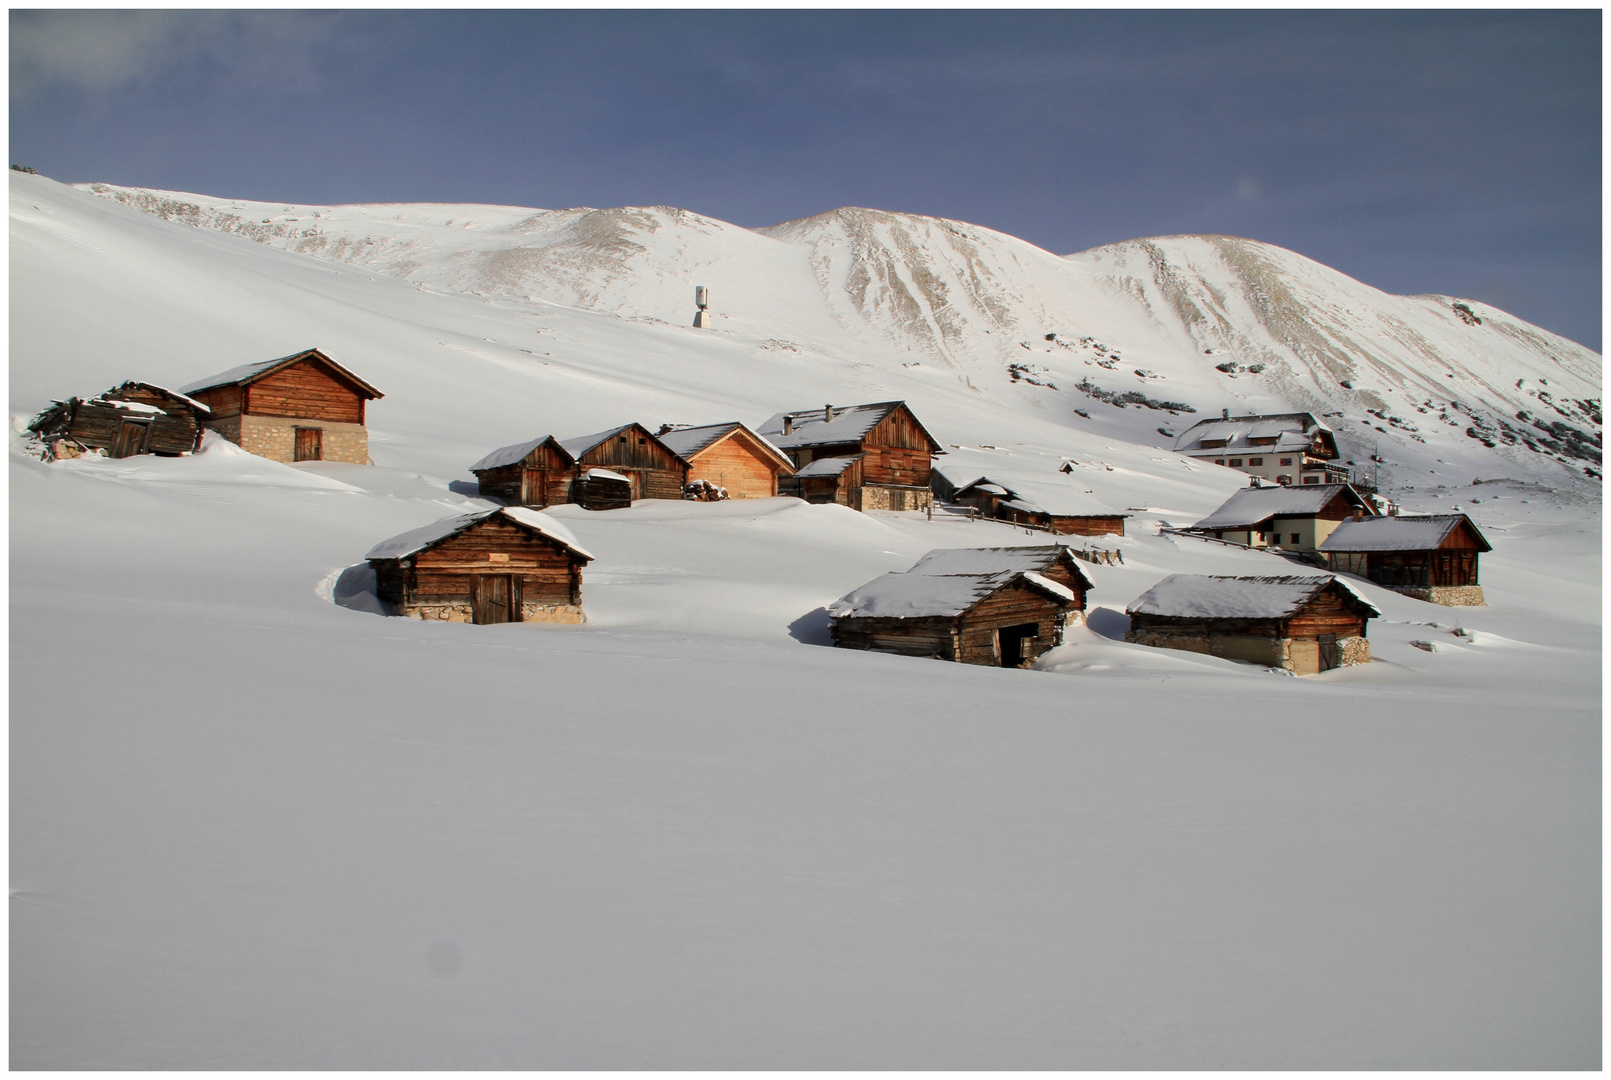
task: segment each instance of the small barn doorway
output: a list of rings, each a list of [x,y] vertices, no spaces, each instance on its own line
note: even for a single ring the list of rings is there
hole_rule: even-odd
[[[109,455],[114,458],[123,458],[139,454],[144,450],[150,427],[149,422],[122,420]]]
[[[1001,628],[998,632],[1000,665],[1007,668],[1016,668],[1025,660],[1031,658],[1026,654],[1025,643],[1038,637],[1038,626],[1034,622]]]
[[[512,575],[497,575],[481,574],[473,577],[472,594],[472,615],[474,624],[495,624],[520,621],[520,601],[516,584]]]
[[[298,427],[294,429],[294,439],[293,462],[322,460],[322,429]]]

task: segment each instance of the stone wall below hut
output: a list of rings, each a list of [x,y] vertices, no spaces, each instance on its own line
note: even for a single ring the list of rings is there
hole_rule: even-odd
[[[1486,606],[1483,590],[1480,585],[1403,588],[1395,590],[1406,596],[1445,606]]]
[[[321,430],[321,460],[359,464],[369,464],[367,428],[362,424],[245,414],[220,418],[208,422],[206,426],[250,452],[272,460],[289,463],[294,461],[295,433],[296,428],[312,428]]]

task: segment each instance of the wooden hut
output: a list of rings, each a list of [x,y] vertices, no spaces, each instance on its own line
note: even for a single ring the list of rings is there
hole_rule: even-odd
[[[510,504],[539,508],[571,502],[573,480],[577,477],[576,461],[558,440],[551,436],[543,436],[537,439],[496,449],[469,468],[476,477],[481,496],[499,498]]]
[[[778,413],[760,426],[759,433],[789,457],[797,470],[790,482],[780,482],[780,493],[799,495],[811,502],[837,502],[858,510],[914,510],[932,506],[931,476],[933,456],[945,451],[902,401]]]
[[[681,499],[689,464],[640,424],[633,423],[594,434],[560,441],[560,445],[575,461],[580,473],[596,467],[625,477],[630,482],[629,498],[634,501],[641,499]]]
[[[1241,577],[1176,574],[1162,580],[1128,607],[1131,625],[1124,640],[1144,645],[1195,652],[1286,669],[1300,676],[1370,661],[1366,632],[1368,619],[1381,613],[1344,580],[1331,575]]]
[[[1356,517],[1340,523],[1319,547],[1332,571],[1359,575],[1377,584],[1415,598],[1450,606],[1483,606],[1485,601],[1479,578],[1479,554],[1493,549],[1466,514]]]
[[[987,666],[1022,667],[1061,642],[1067,622],[1081,618],[1092,583],[1063,545],[982,549],[943,549],[930,552],[907,572],[886,574],[849,593],[828,608],[833,641],[837,647],[891,652]]]
[[[586,620],[581,607],[582,569],[592,558],[563,526],[540,511],[506,506],[447,518],[379,543],[366,556],[375,573],[378,597],[402,615],[417,619],[484,624],[512,622],[580,623]]]
[[[181,391],[204,402],[210,410],[206,426],[252,453],[280,462],[325,461],[369,464],[366,402],[384,396],[376,389],[316,348],[285,357],[238,367],[184,386]]]
[[[191,453],[200,445],[204,422],[211,412],[205,403],[148,382],[128,381],[92,399],[71,398],[54,404],[34,418],[28,427],[46,444],[52,457],[74,456],[87,450],[99,450],[116,459],[145,453],[167,456]]]
[[[793,475],[794,467],[789,458],[764,438],[738,421],[698,427],[662,428],[658,436],[663,444],[688,463],[688,482],[706,481],[726,490],[729,498],[764,498],[778,495],[779,475]]]
[[[976,508],[984,516],[1038,529],[1057,535],[1097,536],[1102,535],[1125,535],[1125,519],[1132,516],[1112,509],[1073,481],[1059,482],[986,476],[956,490],[952,501]]]
[[[1324,484],[1303,487],[1253,486],[1241,489],[1211,514],[1189,528],[1194,531],[1255,547],[1279,547],[1284,550],[1314,552],[1339,524],[1354,513],[1375,515],[1375,507],[1348,484]]]

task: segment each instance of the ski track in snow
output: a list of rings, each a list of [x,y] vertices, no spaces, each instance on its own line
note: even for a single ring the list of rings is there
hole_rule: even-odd
[[[12,1064],[19,1068],[1594,1068],[1599,1064],[1600,522],[1598,487],[1571,468],[1415,414],[1426,445],[1383,423],[1393,491],[1411,511],[1468,510],[1496,546],[1482,561],[1488,608],[1446,609],[1359,584],[1383,615],[1368,631],[1377,663],[1309,678],[1122,642],[1125,605],[1169,573],[1285,573],[1277,557],[1156,534],[1209,513],[1246,479],[1157,449],[1167,413],[1102,405],[1069,388],[1145,368],[1166,376],[1152,396],[1275,408],[1277,382],[1358,424],[1357,400],[1325,384],[1332,331],[1300,357],[1292,304],[1384,311],[1355,325],[1371,407],[1448,382],[1493,406],[1600,396],[1598,357],[1474,304],[1504,349],[1473,350],[1442,298],[1395,298],[1227,238],[1164,238],[1060,258],[974,226],[851,210],[754,232],[665,208],[607,211],[472,207],[282,207],[169,195],[168,220],[36,177],[12,175]],[[377,540],[480,506],[464,468],[496,445],[640,422],[756,422],[780,409],[901,397],[952,450],[937,462],[954,478],[1039,474],[1130,512],[1122,566],[1089,565],[1091,618],[1032,671],[1005,671],[825,648],[827,603],[935,548],[1041,542],[1003,524],[768,501],[551,510],[587,550],[584,627],[444,625],[384,617],[337,602],[343,576]],[[142,377],[166,384],[317,344],[386,392],[370,409],[374,466],[270,463],[213,438],[192,458],[38,462],[14,432],[46,400]],[[857,307],[842,289],[861,269],[867,281],[899,279],[925,330],[909,337],[887,294]],[[695,331],[685,259],[715,291],[719,332]],[[1286,381],[1221,377],[1214,362],[1278,358]],[[1388,315],[1428,343],[1418,367],[1388,348]],[[1057,391],[1011,384],[1006,362],[1045,366]],[[1082,336],[1124,357],[1104,370]]]

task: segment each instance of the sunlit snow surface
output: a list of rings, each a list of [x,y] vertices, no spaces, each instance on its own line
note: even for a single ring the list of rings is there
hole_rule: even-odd
[[[1207,515],[1245,481],[995,392],[979,394],[871,345],[830,358],[603,312],[453,294],[154,218],[30,176],[12,179],[12,416],[134,377],[168,383],[317,345],[385,392],[370,408],[374,466],[273,464],[215,440],[194,458],[37,462],[11,446],[11,1031],[13,1067],[1220,1068],[1593,1068],[1599,1063],[1600,509],[1541,470],[1504,484],[1418,473],[1398,492],[1412,511],[1467,510],[1496,549],[1481,558],[1488,608],[1446,609],[1359,584],[1383,615],[1369,626],[1374,664],[1301,679],[1214,658],[1124,644],[1125,607],[1169,573],[1264,575],[1305,572],[1277,557],[1156,533]],[[936,548],[1037,544],[1044,536],[942,514],[867,514],[779,499],[549,511],[588,552],[585,626],[460,626],[378,617],[337,586],[379,540],[481,508],[464,467],[495,448],[552,431],[563,438],[625,422],[756,422],[783,407],[912,398],[960,473],[1061,478],[1130,514],[1121,565],[1079,564],[1092,580],[1090,619],[1033,671],[994,670],[826,648],[826,604]]]

